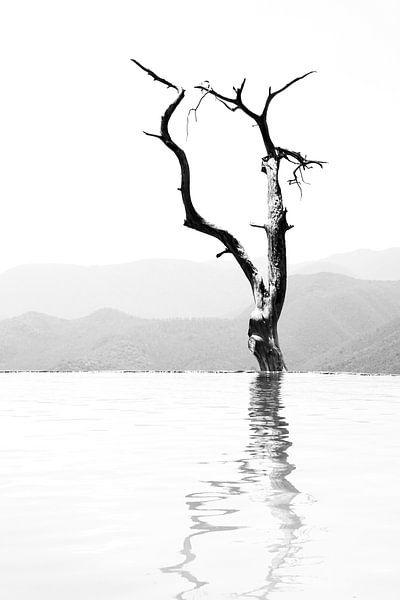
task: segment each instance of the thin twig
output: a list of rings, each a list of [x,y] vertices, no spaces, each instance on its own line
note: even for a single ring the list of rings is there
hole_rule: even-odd
[[[194,114],[195,120],[197,123],[197,111],[205,97],[207,96],[208,92],[205,92],[201,97],[197,104],[195,108],[190,108],[187,115],[186,126],[186,140],[188,139],[189,129],[189,121],[190,113],[193,112]]]

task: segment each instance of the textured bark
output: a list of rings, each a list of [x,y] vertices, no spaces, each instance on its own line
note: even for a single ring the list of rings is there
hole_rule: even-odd
[[[277,328],[285,297],[287,281],[286,249],[285,236],[286,232],[289,228],[286,218],[286,210],[283,206],[281,189],[279,183],[279,158],[266,156],[262,162],[262,171],[266,174],[268,183],[267,202],[267,217],[265,227],[268,244],[268,254],[267,258],[268,270],[268,287],[263,285],[254,290],[255,307],[250,317],[249,326],[249,348],[257,358],[261,371],[281,371],[286,368],[279,342]]]
[[[248,108],[242,98],[245,80],[238,88],[234,88],[235,94],[233,98],[218,93],[209,86],[197,86],[205,95],[211,94],[233,112],[239,110],[253,120],[259,129],[267,154],[262,161],[262,171],[266,174],[268,186],[267,196],[266,223],[262,225],[252,225],[265,230],[268,244],[267,262],[268,266],[268,279],[266,283],[237,239],[227,231],[205,220],[198,212],[192,203],[190,181],[190,167],[185,152],[171,137],[169,130],[170,119],[184,98],[186,91],[160,77],[134,59],[131,60],[155,80],[177,91],[178,97],[169,105],[161,119],[160,134],[145,134],[160,139],[179,161],[181,176],[180,190],[185,211],[185,226],[216,238],[224,245],[224,251],[217,253],[217,258],[226,253],[232,254],[249,282],[252,290],[255,306],[250,317],[248,334],[249,338],[248,347],[257,359],[261,371],[284,371],[286,367],[279,344],[277,328],[286,293],[287,277],[285,235],[289,227],[286,218],[286,210],[283,205],[279,177],[280,162],[283,158],[293,165],[293,179],[288,183],[295,183],[301,190],[302,171],[316,165],[322,167],[322,161],[311,161],[298,152],[276,147],[271,140],[267,120],[267,114],[271,101],[279,94],[298,81],[311,74],[311,72],[296,78],[273,93],[270,87],[262,113],[259,115]],[[201,98],[196,108],[192,109],[195,113],[201,102]]]

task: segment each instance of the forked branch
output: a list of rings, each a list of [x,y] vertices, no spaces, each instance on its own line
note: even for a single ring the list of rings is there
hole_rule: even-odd
[[[238,88],[234,87],[235,97],[229,97],[224,95],[217,92],[212,88],[210,84],[207,87],[203,85],[195,86],[195,89],[199,89],[204,92],[207,92],[219,100],[224,104],[232,111],[239,109],[243,111],[247,115],[253,119],[257,121],[258,115],[248,108],[246,104],[242,101],[242,95],[246,79],[244,79]]]
[[[298,152],[276,147],[271,138],[268,123],[268,110],[273,99],[293,85],[316,71],[311,71],[295,78],[274,92],[269,88],[268,95],[261,114],[259,114],[250,109],[243,101],[242,95],[246,79],[244,79],[238,88],[233,87],[236,96],[232,97],[226,96],[214,90],[209,82],[205,85],[196,86],[196,88],[213,96],[231,111],[240,110],[252,119],[259,128],[268,156],[278,160],[283,159],[293,163],[295,167],[293,170],[293,178],[289,180],[289,184],[296,184],[301,192],[301,183],[305,183],[303,176],[303,171],[317,165],[322,168],[324,161],[309,160]]]
[[[262,115],[266,118],[269,107],[272,101],[276,96],[284,91],[294,84],[311,74],[316,73],[316,71],[310,71],[301,76],[295,78],[281,88],[273,92],[270,86],[268,96],[265,103]]]

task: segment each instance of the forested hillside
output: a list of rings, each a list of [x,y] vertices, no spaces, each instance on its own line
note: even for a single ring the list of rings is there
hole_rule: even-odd
[[[256,363],[247,348],[247,324],[250,307],[231,319],[141,319],[113,309],[101,309],[85,317],[68,320],[33,312],[0,321],[0,369],[79,370],[115,369],[200,370],[225,370],[256,369]],[[340,275],[323,273],[315,275],[297,275],[290,278],[287,300],[280,323],[281,344],[289,370],[333,370],[400,373],[400,281],[363,281]]]

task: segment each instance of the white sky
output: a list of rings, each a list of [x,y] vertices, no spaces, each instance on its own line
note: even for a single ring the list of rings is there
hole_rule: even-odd
[[[363,247],[377,249],[400,245],[398,171],[400,70],[399,65],[399,3],[389,0],[318,0],[176,1],[10,1],[3,2],[0,11],[1,78],[0,143],[1,177],[0,270],[22,263],[47,262],[94,264],[126,262],[147,257],[184,257],[207,261],[221,248],[218,242],[182,227],[183,213],[178,192],[179,174],[175,159],[159,141],[141,135],[142,129],[157,131],[161,113],[175,93],[152,81],[128,60],[132,56],[188,90],[205,79],[226,94],[246,76],[245,101],[258,111],[269,85],[276,88],[312,68],[318,71],[277,99],[270,113],[270,126],[274,142],[329,162],[325,169],[310,171],[301,201],[295,187],[285,188],[290,222],[296,226],[288,235],[289,260],[296,262]],[[255,257],[265,252],[264,232],[249,227],[249,221],[263,222],[266,177],[259,172],[263,149],[256,131],[244,117],[207,98],[200,109],[198,123],[191,123],[187,148],[193,172],[193,199],[203,216],[231,229]],[[198,93],[188,94],[187,107],[175,116],[173,131],[185,142],[186,110],[197,102]]]

